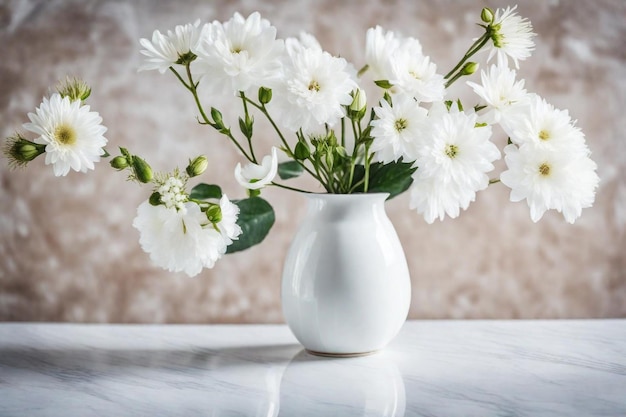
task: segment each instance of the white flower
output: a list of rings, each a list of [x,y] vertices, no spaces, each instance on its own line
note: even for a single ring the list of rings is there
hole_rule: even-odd
[[[139,51],[147,57],[144,63],[139,67],[139,71],[146,70],[157,70],[162,74],[166,72],[169,68],[177,64],[180,64],[182,60],[189,58],[189,54],[193,52],[200,38],[200,29],[199,31],[200,19],[195,22],[196,23],[176,26],[173,32],[170,29],[165,36],[157,30],[153,31],[152,41],[144,38],[140,39],[140,43],[145,49]]]
[[[392,31],[385,32],[382,27],[377,26],[366,31],[366,63],[373,74],[375,80],[388,80],[391,76],[391,53],[396,50],[400,44],[400,38],[395,35]]]
[[[216,225],[222,235],[223,239],[225,240],[227,245],[231,244],[233,240],[237,239],[241,235],[242,231],[241,227],[237,223],[239,212],[239,207],[231,202],[225,194],[224,194],[220,200],[219,204],[222,217],[221,221]]]
[[[523,103],[528,99],[528,95],[524,87],[524,80],[516,81],[516,72],[506,67],[491,65],[489,72],[481,71],[481,81],[482,85],[468,81],[467,83],[474,91],[479,96],[484,100],[487,110],[480,118],[487,123],[492,124],[501,122],[505,125],[516,104]]]
[[[227,244],[221,234],[215,229],[197,204],[190,202],[185,203],[182,209],[168,208],[163,205],[153,206],[146,200],[138,208],[136,217],[133,222],[133,226],[140,232],[140,244],[143,250],[150,254],[150,258],[156,265],[172,272],[178,272],[183,271],[190,276],[194,276],[201,272],[203,267],[212,268],[217,260],[225,253]]]
[[[81,105],[81,100],[71,101],[69,97],[62,98],[60,94],[55,93],[49,99],[45,98],[35,113],[29,113],[28,116],[31,122],[23,125],[25,129],[40,135],[33,141],[37,143],[46,145],[45,152],[46,152],[45,165],[52,164],[55,176],[66,176],[70,169],[79,172],[85,172],[89,169],[94,169],[94,162],[98,162],[104,153],[103,147],[107,144],[107,140],[103,135],[108,129],[101,125],[102,119],[97,112],[91,112],[89,105]]]
[[[317,39],[311,34],[305,32],[301,32],[298,38],[287,38],[285,41],[285,47],[288,55],[293,55],[305,49],[312,49],[322,51],[322,48]]]
[[[268,106],[272,114],[283,127],[295,132],[301,129],[305,135],[322,133],[326,124],[332,126],[345,116],[345,106],[350,105],[352,101],[351,93],[357,86],[352,77],[349,65],[345,59],[332,56],[328,53],[316,48],[293,48],[292,53],[287,55],[284,69],[285,73],[281,83],[274,88],[273,98]]]
[[[371,121],[371,134],[374,139],[370,148],[375,154],[375,160],[384,163],[396,161],[402,157],[406,161],[413,161],[416,157],[416,151],[420,134],[425,128],[424,123],[428,112],[418,104],[413,98],[402,95],[398,95],[393,97],[393,107],[384,99],[380,101],[380,106],[373,109],[378,119]]]
[[[518,147],[514,145],[505,146],[505,161],[508,169],[500,175],[501,182],[511,188],[510,200],[514,202],[526,200],[530,210],[531,219],[536,222],[541,218],[546,210],[553,209],[563,213],[565,220],[572,224],[581,214],[582,208],[591,207],[595,198],[595,191],[599,182],[599,178],[596,173],[597,166],[588,156],[588,152],[581,152],[575,156],[544,147],[528,144]]]
[[[540,148],[550,149],[567,154],[578,154],[587,152],[587,146],[585,142],[584,135],[579,128],[575,127],[574,123],[571,119],[567,110],[559,110],[537,95],[531,95],[529,100],[513,109],[514,114],[507,118],[507,123],[502,125],[513,143],[520,145],[527,144],[532,144]]]
[[[277,173],[278,165],[277,149],[272,146],[272,153],[263,158],[261,165],[250,163],[243,168],[239,162],[235,169],[235,177],[239,184],[248,189],[259,189],[271,183]]]
[[[489,182],[488,172],[494,169],[492,162],[501,156],[497,148],[489,139],[492,131],[489,126],[475,127],[477,115],[457,112],[434,117],[431,128],[420,145],[415,163],[418,168],[414,175],[414,182],[411,189],[411,208],[423,214],[427,222],[432,223],[437,217],[442,221],[446,214],[453,218],[458,216],[460,207],[465,210],[474,199],[476,192],[486,188]]]
[[[230,92],[234,94],[263,86],[269,86],[281,73],[281,57],[284,47],[284,41],[276,39],[276,29],[266,19],[262,19],[260,13],[256,12],[245,18],[237,12],[227,23],[214,22],[203,27],[201,40],[196,52],[199,58],[194,72],[203,76],[201,85],[207,85],[213,92],[224,93]]]
[[[437,69],[436,65],[430,61],[430,58],[421,54],[421,46],[417,45],[414,42],[404,41],[398,49],[394,51],[391,57],[391,73],[389,79],[390,83],[398,90],[413,97],[420,102],[430,102],[443,100],[445,93],[445,83],[442,75],[436,73]]]
[[[497,56],[497,61],[499,65],[506,65],[509,56],[513,60],[516,68],[519,68],[518,61],[523,60],[529,57],[534,49],[534,43],[532,39],[535,35],[532,31],[533,29],[529,20],[521,17],[514,12],[518,6],[514,6],[513,8],[509,7],[503,10],[498,8],[495,13],[494,21],[491,25],[494,31],[491,36],[492,46],[487,61],[490,61],[493,56]]]
[[[166,208],[175,208],[173,209],[183,210],[186,202],[188,201],[188,197],[184,189],[184,182],[179,178],[175,176],[170,176],[161,184],[157,190],[160,195],[160,199]]]

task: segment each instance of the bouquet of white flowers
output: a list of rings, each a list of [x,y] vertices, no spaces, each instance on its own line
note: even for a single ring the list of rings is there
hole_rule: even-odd
[[[171,271],[183,271],[192,276],[213,265],[223,254],[243,250],[262,241],[275,221],[271,205],[259,196],[263,187],[274,186],[299,192],[354,193],[389,193],[389,199],[410,190],[410,207],[423,215],[427,222],[456,216],[474,200],[477,192],[498,181],[511,189],[510,201],[527,201],[532,221],[538,221],[546,210],[556,209],[572,224],[581,214],[581,209],[592,206],[599,179],[583,134],[565,110],[558,110],[539,96],[526,91],[523,80],[515,78],[519,62],[528,58],[534,47],[531,22],[517,15],[514,7],[493,11],[485,7],[480,16],[483,31],[452,70],[442,76],[417,39],[400,35],[377,26],[368,30],[365,39],[365,64],[359,71],[343,58],[330,55],[309,33],[285,40],[277,38],[277,29],[255,12],[246,18],[237,13],[227,22],[185,24],[165,33],[154,31],[151,40],[140,39],[145,61],[139,70],[155,70],[175,76],[197,104],[198,122],[219,132],[239,150],[247,164],[234,167],[235,179],[248,190],[248,198],[230,201],[218,185],[201,183],[188,190],[188,180],[201,175],[209,163],[204,155],[190,159],[187,169],[155,174],[146,160],[122,146],[109,163],[114,169],[128,171],[130,180],[152,184],[151,196],[139,206],[133,225],[140,233],[140,244],[156,264]],[[6,141],[5,152],[14,166],[23,166],[43,154],[57,176],[66,176],[70,170],[88,172],[101,157],[109,157],[102,118],[85,103],[92,89],[79,79],[68,79],[34,111],[22,128],[34,134],[32,141],[19,132]],[[470,105],[446,96],[448,86],[477,71],[479,64],[471,59],[487,49],[486,63],[497,61],[480,73],[480,82],[466,82],[478,98]],[[255,116],[266,118],[275,132],[276,145],[267,156],[259,157],[254,139]],[[210,105],[211,98],[224,93],[241,102],[242,113],[235,128],[226,124],[219,109]],[[495,126],[502,128],[506,171],[489,177],[502,153],[492,139]],[[321,189],[306,191],[283,183],[304,173],[318,180]],[[369,108],[365,91],[360,85],[367,76],[380,94]]]

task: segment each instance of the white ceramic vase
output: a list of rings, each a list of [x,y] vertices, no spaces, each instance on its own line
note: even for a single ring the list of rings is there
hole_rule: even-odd
[[[282,281],[282,300],[283,312],[288,325],[301,344],[312,353],[335,356],[354,356],[375,352],[388,344],[401,328],[408,314],[411,290],[409,273],[403,249],[393,226],[386,214],[384,205],[388,193],[343,195],[329,194],[308,194],[309,211],[295,236],[286,258]]]

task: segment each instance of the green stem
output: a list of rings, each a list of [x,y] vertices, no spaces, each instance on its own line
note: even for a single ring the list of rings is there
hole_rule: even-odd
[[[288,186],[281,184],[273,182],[271,182],[271,185],[274,186],[285,189],[298,192],[309,194],[313,192],[297,188]]]
[[[249,114],[248,110],[246,97],[244,92],[240,90],[240,96],[242,99],[243,106],[245,115],[245,122],[247,123],[249,119]],[[246,137],[248,142],[248,147],[254,163],[258,163],[253,149],[251,135],[250,137]]]
[[[476,41],[474,43],[467,51],[464,56],[459,62],[449,73],[444,76],[444,79],[448,79],[458,70],[464,65],[466,61],[483,47],[487,42],[490,38],[490,34],[491,30],[489,27],[486,32]]]
[[[496,184],[494,183],[499,183],[501,180],[498,178],[494,179],[490,179],[489,181],[489,185]]]
[[[190,68],[190,64],[186,64],[186,70],[187,76],[189,80],[189,84],[185,83],[176,71],[173,68],[172,70],[192,94],[194,98],[197,107],[201,115],[204,122],[209,125],[215,127],[215,124],[210,121],[204,110],[199,98],[197,91],[197,85],[198,84],[194,83]],[[222,131],[221,133],[228,137],[246,158],[249,161],[255,163],[254,159],[250,156],[247,153],[239,143],[232,135],[231,131],[225,132]]]

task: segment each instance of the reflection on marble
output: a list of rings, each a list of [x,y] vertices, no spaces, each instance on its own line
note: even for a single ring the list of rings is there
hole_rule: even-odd
[[[434,321],[408,322],[399,335],[386,350],[367,357],[344,359],[314,357],[304,352],[286,326],[253,325],[207,326],[172,325],[164,326],[26,324],[0,323],[0,416],[81,416],[513,416],[626,416],[626,320],[595,321]]]

